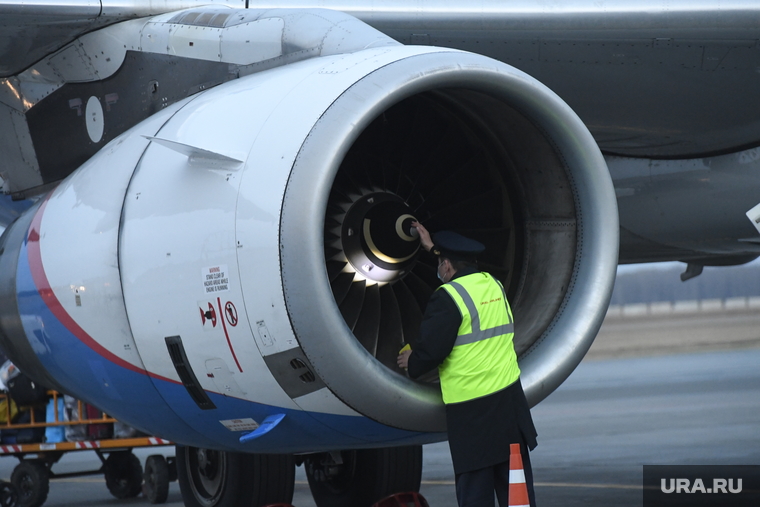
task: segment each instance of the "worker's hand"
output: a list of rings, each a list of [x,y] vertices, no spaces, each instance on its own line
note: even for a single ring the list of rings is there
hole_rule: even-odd
[[[408,364],[409,356],[411,355],[412,351],[413,350],[406,350],[399,355],[397,359],[397,365],[401,368],[407,369],[408,368]]]
[[[433,244],[430,234],[422,224],[414,220],[411,225],[411,226],[415,228],[419,234],[420,239],[422,247],[427,251],[431,251]]]

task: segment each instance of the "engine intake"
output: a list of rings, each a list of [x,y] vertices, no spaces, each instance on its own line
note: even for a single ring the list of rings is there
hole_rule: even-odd
[[[399,60],[364,77],[343,93],[315,125],[297,156],[285,195],[281,227],[283,281],[289,313],[300,344],[319,375],[337,396],[362,414],[392,426],[423,431],[441,431],[446,427],[437,386],[411,381],[395,368],[395,357],[405,341],[414,346],[426,301],[438,284],[433,256],[418,253],[398,222],[414,216],[431,230],[452,229],[481,241],[487,246],[480,266],[504,282],[515,313],[517,350],[528,400],[534,405],[550,393],[573,371],[594,339],[605,313],[617,263],[617,216],[613,189],[602,156],[582,122],[554,93],[519,71],[473,55],[437,51]]]

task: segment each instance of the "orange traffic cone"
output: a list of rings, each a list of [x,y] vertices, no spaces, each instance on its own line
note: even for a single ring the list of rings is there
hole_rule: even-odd
[[[529,499],[520,449],[520,444],[510,444],[510,461],[509,484],[509,494],[508,507],[530,507]]]

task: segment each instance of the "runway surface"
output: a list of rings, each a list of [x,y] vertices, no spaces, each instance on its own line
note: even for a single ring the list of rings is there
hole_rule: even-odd
[[[544,507],[600,506],[635,507],[642,506],[641,477],[643,464],[713,464],[760,465],[760,349],[729,350],[639,358],[585,360],[555,393],[532,410],[539,435],[539,447],[532,453],[538,504]],[[122,502],[111,497],[101,476],[52,480],[46,507],[99,507],[148,503],[142,498]],[[456,507],[451,464],[446,443],[425,446],[422,492],[432,507]],[[53,469],[60,472],[97,468],[99,464],[94,453],[67,454]],[[295,507],[314,507],[303,472],[299,467],[294,502]],[[0,460],[0,477],[8,479],[17,461],[10,456]],[[172,482],[168,506],[182,506],[178,485]],[[136,451],[142,460],[157,449]],[[169,454],[172,448],[162,448]]]

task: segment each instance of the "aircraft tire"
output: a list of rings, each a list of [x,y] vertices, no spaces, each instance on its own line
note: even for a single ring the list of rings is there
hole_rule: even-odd
[[[4,481],[0,481],[0,507],[18,507],[18,495],[15,488],[12,483]]]
[[[170,478],[169,467],[166,460],[163,455],[151,455],[146,459],[143,476],[144,484],[144,491],[145,495],[152,504],[161,504],[167,502]]]
[[[210,450],[184,446],[176,446],[177,475],[183,500],[186,507],[234,507],[240,505],[263,505],[275,503],[291,503],[293,495],[295,478],[295,465],[292,455],[245,454]]]
[[[122,499],[133,498],[137,496],[142,492],[143,472],[139,459],[129,451],[120,451],[110,453],[104,464],[104,474],[108,490],[115,498]]]
[[[11,478],[11,482],[17,493],[17,501],[19,507],[39,507],[44,503],[47,498],[49,490],[49,472],[47,466],[40,460],[23,460],[14,468]]]
[[[422,446],[399,447],[348,451],[341,451],[343,465],[327,464],[330,460],[330,454],[326,453],[312,455],[306,458],[306,475],[317,507],[369,507],[376,502],[395,493],[408,492],[419,492],[422,469]]]

